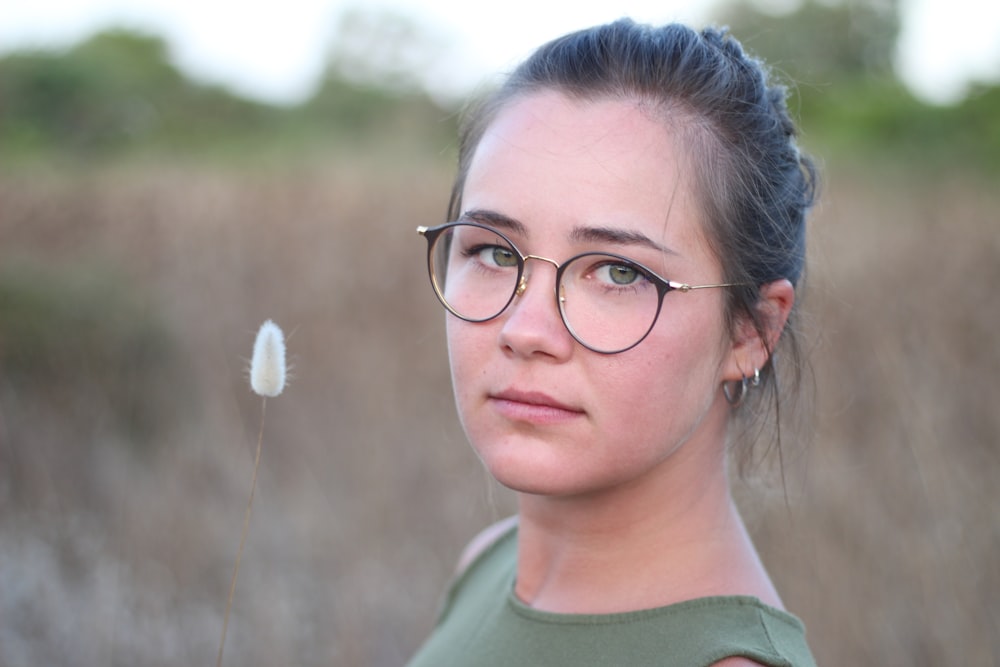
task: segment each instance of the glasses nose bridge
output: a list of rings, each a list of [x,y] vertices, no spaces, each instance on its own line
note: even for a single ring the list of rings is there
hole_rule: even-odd
[[[536,260],[550,264],[558,271],[562,265],[553,259],[537,255],[527,254],[522,256],[522,259],[526,268],[528,260]],[[527,275],[527,271],[523,271],[515,292],[516,296],[522,296],[526,290],[528,284]]]

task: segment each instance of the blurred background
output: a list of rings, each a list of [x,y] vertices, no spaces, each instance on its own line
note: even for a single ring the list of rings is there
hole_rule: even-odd
[[[467,445],[454,416],[443,337],[444,316],[425,282],[424,244],[413,228],[443,221],[455,154],[455,130],[461,102],[538,43],[573,28],[631,13],[641,19],[725,23],[788,83],[804,146],[820,159],[824,187],[812,220],[804,325],[811,368],[796,423],[783,431],[784,483],[764,464],[738,485],[748,523],[788,607],[805,620],[820,665],[1000,665],[1000,254],[1000,38],[976,31],[1000,22],[983,4],[950,3],[929,30],[914,27],[932,1],[712,3],[675,10],[581,5],[578,12],[472,7],[487,20],[472,25],[468,8],[315,4],[321,17],[297,34],[290,0],[264,17],[227,3],[200,3],[201,49],[159,2],[81,14],[38,0],[52,18],[34,32],[12,20],[27,4],[6,6],[0,34],[0,667],[212,664],[250,485],[261,404],[248,388],[246,368],[256,328],[269,317],[286,329],[293,379],[283,395],[268,402],[260,477],[226,645],[226,664],[401,666],[428,633],[460,548],[482,526],[513,511],[510,494],[490,482]],[[240,62],[207,48],[242,40],[252,55]],[[302,68],[282,60],[298,41],[309,48]],[[513,13],[524,30],[504,28]],[[947,60],[964,48],[965,66]]]

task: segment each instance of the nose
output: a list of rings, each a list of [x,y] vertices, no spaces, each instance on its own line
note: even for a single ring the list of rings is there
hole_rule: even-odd
[[[515,298],[503,315],[504,320],[499,335],[499,343],[508,354],[526,358],[539,355],[564,360],[572,351],[574,342],[563,322],[557,306],[555,295],[555,277],[559,264],[553,260],[539,256],[529,255],[524,258],[538,260],[529,272],[527,261],[525,271],[515,293]],[[548,270],[538,264],[552,264]],[[551,290],[542,286],[551,286]]]

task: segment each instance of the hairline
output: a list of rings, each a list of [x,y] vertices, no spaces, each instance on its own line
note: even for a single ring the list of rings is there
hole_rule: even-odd
[[[504,110],[532,96],[550,92],[562,95],[572,101],[583,103],[598,103],[604,101],[633,102],[638,110],[660,125],[664,132],[671,132],[693,173],[689,176],[681,169],[678,174],[691,189],[700,218],[701,230],[712,254],[725,271],[720,225],[717,218],[726,214],[718,208],[718,200],[710,195],[713,186],[722,186],[727,178],[712,179],[709,174],[709,163],[713,160],[729,162],[712,121],[677,96],[667,92],[659,95],[621,86],[577,86],[546,82],[525,84],[500,88],[472,105],[466,112],[476,123],[465,138],[474,140],[476,145],[468,147],[460,165],[449,206],[449,219],[462,212],[460,206],[469,169],[483,137]],[[733,312],[726,308],[727,325],[732,326]],[[726,275],[726,282],[738,282],[740,277]]]

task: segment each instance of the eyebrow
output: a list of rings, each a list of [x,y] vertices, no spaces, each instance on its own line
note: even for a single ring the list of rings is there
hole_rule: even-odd
[[[643,246],[670,255],[677,255],[678,253],[672,249],[656,242],[644,234],[636,231],[604,227],[576,227],[571,234],[571,240],[579,242],[600,242],[626,246]]]
[[[522,222],[498,212],[484,209],[473,209],[463,213],[459,220],[475,222],[488,225],[502,230],[512,232],[524,236],[528,236],[528,231],[526,226]]]
[[[637,231],[607,227],[585,226],[578,226],[573,229],[570,235],[570,240],[577,243],[606,243],[621,246],[637,246],[646,247],[670,255],[679,255],[676,251],[653,240],[646,235]],[[484,224],[525,237],[529,235],[527,226],[523,223],[516,219],[495,211],[484,209],[473,209],[463,213],[459,219]]]

